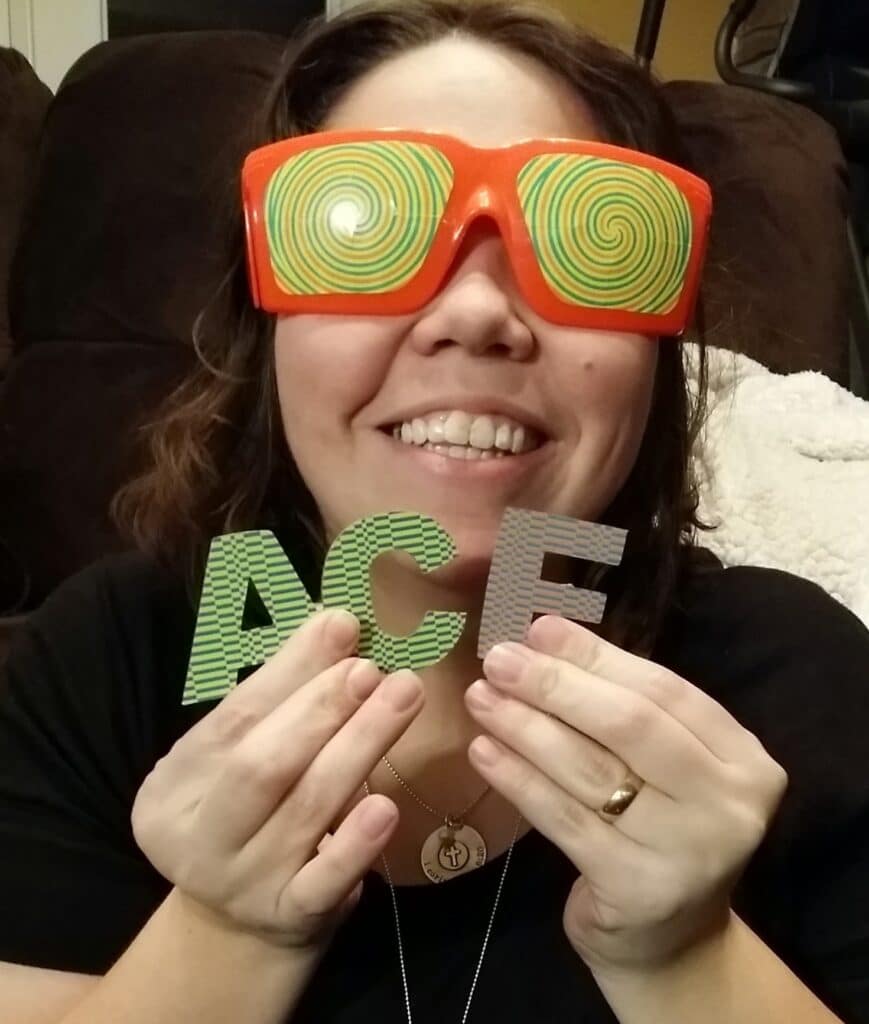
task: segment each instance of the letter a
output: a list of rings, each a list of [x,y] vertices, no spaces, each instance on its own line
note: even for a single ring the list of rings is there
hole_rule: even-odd
[[[236,686],[238,669],[260,664],[277,651],[282,644],[316,609],[286,554],[270,530],[253,530],[217,536],[211,541],[182,701],[184,705],[221,698]],[[272,620],[272,625],[241,629],[249,583],[253,584]]]

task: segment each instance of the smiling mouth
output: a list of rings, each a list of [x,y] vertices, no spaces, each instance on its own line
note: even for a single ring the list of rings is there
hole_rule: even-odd
[[[547,439],[537,431],[507,416],[490,414],[473,414],[459,410],[434,412],[420,417],[385,426],[382,430],[404,445],[459,460],[470,461],[512,458],[539,449]]]

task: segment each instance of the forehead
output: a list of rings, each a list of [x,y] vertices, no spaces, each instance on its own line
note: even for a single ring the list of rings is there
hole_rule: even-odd
[[[453,135],[477,146],[496,146],[536,137],[600,138],[591,111],[567,81],[533,59],[490,44],[462,38],[449,38],[418,48],[384,62],[358,79],[333,107],[322,128],[329,129],[398,128],[427,130]]]

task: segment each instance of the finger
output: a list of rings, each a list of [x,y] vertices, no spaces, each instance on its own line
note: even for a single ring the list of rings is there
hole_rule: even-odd
[[[645,780],[675,799],[708,792],[710,780],[719,780],[723,765],[693,733],[647,698],[569,663],[518,644],[494,646],[483,663],[487,678],[502,692],[555,716],[567,725],[590,737],[617,756]],[[507,663],[499,659],[499,647],[516,656],[516,675],[505,670]]]
[[[221,752],[221,768],[197,810],[197,827],[207,831],[221,849],[236,850],[255,835],[308,767],[318,752],[356,711],[384,678],[373,662],[359,659],[346,659],[316,676],[259,722],[233,747]]]
[[[397,806],[384,795],[374,794],[361,801],[346,817],[327,843],[321,843],[317,854],[298,871],[283,890],[278,901],[278,914],[282,919],[297,922],[300,914],[314,920],[332,912],[344,901],[353,896],[372,863],[385,847],[394,832],[399,816]]]
[[[481,679],[468,689],[466,696],[470,711],[486,732],[534,765],[573,798],[593,809],[601,809],[626,779],[629,771],[623,761],[594,740],[524,702],[500,694]],[[652,790],[660,796],[660,802],[674,802],[647,782],[643,788],[646,798]]]
[[[361,879],[345,900],[343,909],[348,912],[354,908],[358,903],[361,897],[363,888],[363,882]],[[325,848],[334,838],[333,833],[330,832],[326,834],[318,845],[317,852],[321,853]]]
[[[636,865],[647,850],[628,836],[612,828],[591,809],[577,801],[521,755],[487,738],[481,745],[479,736],[469,747],[469,758],[473,766],[490,785],[505,797],[529,823],[562,850],[578,870],[593,880],[611,877],[614,862],[623,865]],[[480,754],[490,744],[497,752],[494,762],[481,760]]]
[[[299,849],[310,848],[316,844],[361,787],[381,758],[406,730],[423,706],[423,690],[419,677],[411,670],[402,670],[387,677],[374,693],[323,747],[307,767],[303,775],[251,842],[286,844],[286,837],[291,833],[299,837]]]
[[[664,666],[625,651],[578,624],[557,616],[542,616],[532,624],[527,635],[527,645],[531,648],[565,660],[586,672],[599,676],[640,695],[662,708],[698,738],[713,753],[724,762],[740,762],[757,753],[757,738],[747,730],[722,706],[701,689]]]
[[[260,668],[227,694],[219,705],[185,735],[190,741],[226,744],[238,740],[294,692],[323,671],[345,658],[355,650],[358,637],[358,620],[349,612],[337,608],[316,613],[304,622]]]

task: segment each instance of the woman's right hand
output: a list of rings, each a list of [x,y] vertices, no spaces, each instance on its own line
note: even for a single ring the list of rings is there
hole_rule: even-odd
[[[311,950],[322,949],[359,898],[363,876],[391,838],[399,816],[397,806],[383,794],[365,797],[350,811],[332,835],[329,830],[375,766],[422,709],[422,684],[413,671],[399,671],[385,679],[373,662],[351,657],[358,638],[358,621],[347,611],[326,611],[315,614],[287,640],[277,652],[175,743],[144,780],[131,811],[134,839],[157,870],[185,894],[219,914],[230,925],[282,946]]]

